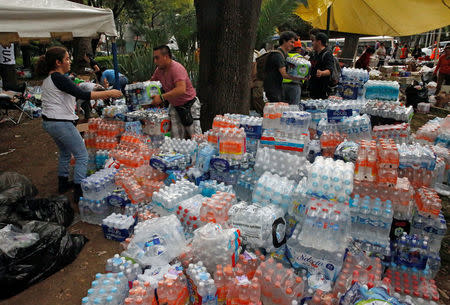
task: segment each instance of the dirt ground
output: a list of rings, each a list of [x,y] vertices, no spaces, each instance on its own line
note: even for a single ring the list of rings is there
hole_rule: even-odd
[[[76,305],[81,303],[81,298],[85,296],[88,288],[96,273],[104,271],[106,259],[121,251],[120,243],[104,239],[100,227],[76,221],[69,227],[70,232],[85,235],[89,240],[75,261],[63,269],[43,281],[32,286],[12,298],[2,301],[0,305]],[[0,123],[0,171],[16,171],[30,178],[39,190],[39,197],[45,197],[57,193],[57,148],[53,141],[42,128],[40,119],[31,120],[26,119],[20,125],[14,126],[10,123]],[[442,267],[436,280],[441,296],[442,304],[450,304],[449,296],[450,292],[450,235],[448,232],[441,249]],[[416,129],[434,116],[431,115],[415,115],[412,130]],[[446,222],[450,223],[450,203],[448,198],[444,198]]]

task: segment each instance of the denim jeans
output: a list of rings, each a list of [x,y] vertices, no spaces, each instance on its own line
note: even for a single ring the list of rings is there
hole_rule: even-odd
[[[291,105],[297,105],[300,103],[301,95],[301,85],[296,83],[283,83],[283,97],[285,101]]]
[[[72,154],[76,161],[74,171],[74,183],[79,184],[87,176],[88,154],[82,138],[76,127],[70,122],[48,121],[43,121],[43,129],[52,137],[59,149],[59,153],[58,176],[68,177],[69,173],[69,167]]]

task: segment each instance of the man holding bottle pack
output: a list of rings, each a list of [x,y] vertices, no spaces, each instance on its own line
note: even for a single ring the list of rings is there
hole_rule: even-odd
[[[200,111],[201,105],[199,100],[196,96],[196,92],[192,85],[191,81],[185,68],[179,63],[172,59],[171,51],[168,46],[163,45],[153,49],[153,60],[157,67],[150,81],[160,81],[163,89],[165,93],[153,96],[152,105],[158,105],[167,101],[169,104],[169,113],[172,125],[171,129],[172,137],[177,138],[189,138],[194,134],[201,134],[200,117]]]

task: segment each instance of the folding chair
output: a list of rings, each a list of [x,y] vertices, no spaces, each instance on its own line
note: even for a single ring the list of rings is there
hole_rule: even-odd
[[[16,126],[19,124],[24,114],[31,119],[34,118],[22,109],[26,101],[24,92],[26,88],[26,85],[21,88],[23,88],[22,92],[17,92],[12,96],[5,94],[0,94],[0,122],[4,121],[4,120],[13,122]],[[20,114],[17,120],[8,112],[12,110],[19,110]]]

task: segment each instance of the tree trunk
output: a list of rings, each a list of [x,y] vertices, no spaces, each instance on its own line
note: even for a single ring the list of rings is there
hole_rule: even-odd
[[[195,0],[200,51],[199,84],[197,88],[199,98],[202,103],[201,121],[203,131],[211,127],[214,116],[218,114],[231,113],[239,113],[248,114],[250,105],[250,94],[252,59],[256,36],[256,32],[261,4],[261,0],[218,0],[214,1],[208,0]]]
[[[73,43],[73,60],[72,71],[76,72],[77,73],[84,73],[84,69],[88,67],[89,67],[89,63],[84,60],[84,54],[88,53],[92,54],[92,49],[91,42],[92,38],[80,37],[78,38],[74,38]]]
[[[358,43],[359,39],[359,35],[358,34],[346,33],[345,35],[344,33],[345,41],[340,58],[340,62],[342,62],[347,66],[353,66],[353,59]]]

